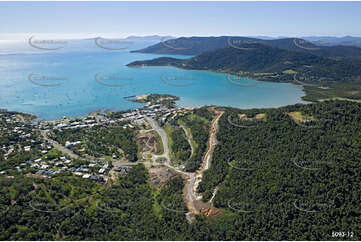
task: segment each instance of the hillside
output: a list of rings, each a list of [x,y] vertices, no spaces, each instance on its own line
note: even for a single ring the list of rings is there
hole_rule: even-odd
[[[154,66],[169,65],[187,69],[196,69],[230,73],[245,76],[264,81],[281,82],[290,82],[297,78],[297,80],[312,84],[323,85],[334,82],[357,82],[361,81],[360,73],[361,71],[361,60],[335,60],[317,56],[312,54],[293,51],[289,51],[260,44],[246,44],[241,47],[245,49],[227,48],[219,49],[212,51],[206,52],[195,57],[183,60],[167,57],[163,57],[145,61],[134,61],[127,66]]]
[[[360,231],[360,215],[359,202],[360,196],[357,192],[360,188],[360,136],[360,125],[361,105],[349,102],[327,102],[308,105],[294,105],[276,109],[259,109],[245,110],[222,108],[225,112],[219,123],[220,128],[216,138],[220,141],[215,150],[211,168],[205,174],[199,188],[207,201],[211,196],[215,188],[220,187],[214,201],[215,206],[229,211],[227,218],[212,224],[213,229],[223,225],[235,232],[239,227],[248,232],[243,239],[248,240],[255,238],[261,240],[332,240],[332,231],[341,230]],[[266,118],[260,121],[249,119],[263,113]],[[248,117],[247,121],[241,117]]]
[[[361,39],[360,37],[348,36],[341,37],[321,36],[310,36],[306,37],[303,37],[301,38],[312,42],[317,45],[326,46],[343,45],[350,46],[361,47]]]
[[[327,58],[304,52],[286,50],[261,44],[243,44],[236,48],[229,47],[206,52],[188,59],[180,59],[168,57],[162,57],[151,60],[133,62],[127,65],[131,67],[156,66],[172,66],[185,69],[204,70],[228,73],[261,81],[280,82],[291,82],[299,85],[303,85],[306,95],[302,98],[307,101],[314,101],[322,99],[336,98],[361,99],[361,58]],[[242,80],[234,76],[229,76],[231,82],[237,85],[242,85]],[[280,42],[271,42],[275,45]]]
[[[127,174],[119,174],[113,182],[105,183],[76,176],[70,170],[45,179],[25,176],[16,172],[9,176],[0,175],[0,240],[78,240],[104,240],[108,241],[133,240],[177,241],[242,240],[360,240],[360,202],[361,112],[361,103],[333,101],[304,105],[295,105],[279,108],[242,110],[233,108],[219,107],[213,108],[224,112],[218,123],[217,140],[209,169],[205,171],[198,189],[207,201],[218,186],[212,205],[220,212],[214,218],[204,213],[195,216],[195,221],[191,224],[185,215],[188,211],[183,198],[185,183],[181,176],[174,176],[158,188],[152,186],[149,166],[139,164],[130,169]],[[178,116],[176,121],[183,121],[188,124],[197,144],[201,144],[202,124],[192,124],[192,116],[184,117]],[[194,109],[194,114],[210,120],[212,115],[205,109]],[[336,238],[332,232],[347,231],[346,236]]]
[[[245,44],[253,44],[257,43],[272,47],[276,47],[282,49],[314,54],[315,55],[323,57],[338,58],[356,58],[361,57],[361,48],[350,46],[344,46],[340,45],[332,46],[326,46],[316,45],[303,39],[293,38],[289,38],[268,40],[255,38],[232,36],[222,36],[220,37],[183,37],[175,39],[161,41],[161,42],[143,49],[137,50],[132,52],[163,54],[188,55],[198,55],[205,52],[228,47],[238,48]]]

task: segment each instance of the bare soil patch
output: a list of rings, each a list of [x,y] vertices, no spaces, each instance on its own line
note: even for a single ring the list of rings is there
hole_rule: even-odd
[[[161,152],[161,147],[155,131],[151,131],[143,134],[139,134],[136,138],[136,142],[141,145],[143,153],[144,152],[154,153],[156,154],[160,152]]]
[[[161,165],[157,165],[159,166],[151,166],[149,169],[150,178],[150,182],[155,188],[159,189],[162,185],[166,183],[171,179],[172,179],[177,175],[168,168]]]

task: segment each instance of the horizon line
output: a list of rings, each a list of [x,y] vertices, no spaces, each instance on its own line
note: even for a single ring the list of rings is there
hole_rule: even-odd
[[[316,37],[326,37],[339,38],[352,37],[361,38],[361,36],[349,34],[339,35],[296,35],[298,36],[290,35],[269,35],[265,34],[251,35],[240,35],[242,34],[237,35],[233,34],[213,35],[212,34],[206,35],[183,35],[161,34],[139,34],[129,33],[125,34],[113,33],[43,33],[0,33],[0,40],[19,40],[25,37],[29,37],[38,35],[43,38],[53,37],[62,38],[72,38],[76,39],[93,38],[101,37],[108,38],[121,38],[138,37],[142,38],[151,37],[172,37],[176,38],[187,37],[187,38],[192,37],[211,37],[234,36],[241,37],[260,38],[264,37],[277,38],[293,38]]]

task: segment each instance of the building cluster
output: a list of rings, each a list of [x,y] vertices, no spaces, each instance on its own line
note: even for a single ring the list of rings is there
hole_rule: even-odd
[[[154,105],[146,106],[127,113],[125,113],[122,115],[125,120],[129,120],[132,124],[137,125],[142,125],[145,123],[144,118],[145,116],[158,118],[163,122],[164,122],[168,119],[172,119],[181,114],[187,111],[193,110],[193,108],[184,108],[176,107],[178,108],[163,106],[165,105],[156,104]]]
[[[14,155],[21,152],[28,154],[30,158],[20,162],[10,170],[6,168],[0,170],[0,175],[10,175],[8,171],[12,170],[16,173],[22,173],[29,177],[44,178],[49,178],[54,175],[64,172],[70,172],[85,179],[90,179],[98,181],[107,181],[109,173],[108,163],[104,164],[104,160],[92,161],[87,165],[74,165],[72,160],[59,154],[53,149],[53,145],[44,139],[41,135],[42,130],[55,130],[85,128],[90,128],[99,125],[113,125],[119,123],[125,128],[133,128],[144,125],[146,116],[157,118],[162,122],[166,122],[169,119],[173,119],[179,115],[182,115],[193,109],[189,108],[175,108],[157,104],[155,105],[148,105],[141,108],[123,113],[115,118],[110,115],[100,113],[89,115],[85,117],[71,118],[64,117],[56,121],[41,121],[27,122],[20,114],[5,111],[0,113],[0,130],[1,136],[9,138],[0,144],[0,162],[4,162]],[[129,167],[116,167],[112,170],[123,174],[127,174]],[[66,141],[65,148],[80,145],[81,141]],[[76,164],[80,163],[77,160]]]
[[[43,130],[56,129],[70,129],[85,128],[89,128],[93,127],[97,125],[114,125],[121,122],[128,121],[130,122],[125,124],[121,127],[126,128],[133,128],[136,126],[144,125],[145,122],[144,117],[146,116],[153,117],[157,117],[164,121],[169,118],[173,118],[182,113],[194,109],[192,108],[178,108],[168,107],[160,104],[156,104],[143,107],[123,113],[121,118],[113,118],[109,115],[99,113],[95,115],[90,115],[85,117],[71,118],[64,117],[60,120],[54,121],[48,121],[38,122],[38,127]],[[70,144],[69,142],[69,146],[77,144]]]
[[[40,130],[46,127],[50,128],[52,124],[49,122],[26,122],[18,114],[7,112],[0,112],[0,129],[4,142],[1,143],[0,150],[2,155],[0,162],[5,162],[0,165],[5,165],[8,159],[21,159],[14,156],[22,152],[25,156],[32,157],[25,160],[19,160],[18,164],[10,169],[0,169],[0,175],[6,176],[13,171],[16,173],[21,173],[26,174],[27,177],[40,178],[48,178],[59,173],[67,171],[74,173],[78,171],[85,172],[88,170],[84,166],[76,167],[71,160],[64,156],[62,156],[53,150],[53,146],[40,136]],[[91,179],[100,181],[104,181],[107,173],[105,167],[99,169],[99,163],[95,163],[89,165],[93,167],[95,175],[91,175]],[[80,141],[78,141],[65,143],[67,147],[80,144]],[[71,125],[80,125],[71,123]],[[93,122],[88,122],[86,123],[90,124]]]
[[[59,173],[67,171],[72,173],[85,179],[90,179],[98,181],[107,181],[108,163],[103,161],[94,161],[86,166],[85,164],[79,165],[74,165],[72,161],[64,156],[61,157],[56,158],[49,160],[40,158],[35,160],[29,160],[21,164],[19,168],[18,172],[22,172],[21,167],[30,166],[34,170],[25,174],[29,177],[48,178]]]
[[[41,141],[37,138],[36,134],[37,130],[34,124],[26,124],[20,116],[19,114],[14,113],[0,112],[0,132],[2,140],[7,140],[7,142],[2,142],[0,148],[1,153],[6,161],[10,155],[14,152],[30,151],[32,146],[35,146],[41,144]]]

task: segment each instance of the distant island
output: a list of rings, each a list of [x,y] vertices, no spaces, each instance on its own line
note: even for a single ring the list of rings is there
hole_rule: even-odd
[[[131,52],[161,54],[186,55],[198,55],[202,53],[219,49],[231,47],[241,49],[248,48],[243,45],[252,44],[258,44],[290,51],[304,52],[323,57],[336,58],[357,58],[361,57],[361,48],[353,46],[341,45],[331,46],[321,45],[317,45],[313,42],[298,38],[265,39],[237,36],[221,36],[219,37],[183,37],[172,39],[161,39],[159,43],[150,46],[139,50],[135,50]]]
[[[261,40],[242,37],[194,37],[190,38],[180,38],[170,42],[160,43],[138,51],[143,53],[198,54],[188,59],[180,59],[168,57],[162,57],[150,60],[136,61],[128,64],[129,67],[160,66],[172,66],[185,69],[204,70],[227,73],[261,81],[278,82],[289,82],[304,86],[306,96],[302,98],[307,101],[339,97],[353,99],[361,99],[361,48],[346,46],[334,46],[330,47],[318,46],[303,40],[295,39]],[[178,48],[170,48],[171,43]]]
[[[145,103],[149,106],[152,105],[161,104],[165,106],[171,107],[175,107],[175,101],[179,101],[179,97],[167,94],[141,94],[134,96],[137,98],[133,99],[127,99],[130,101],[141,103]]]

